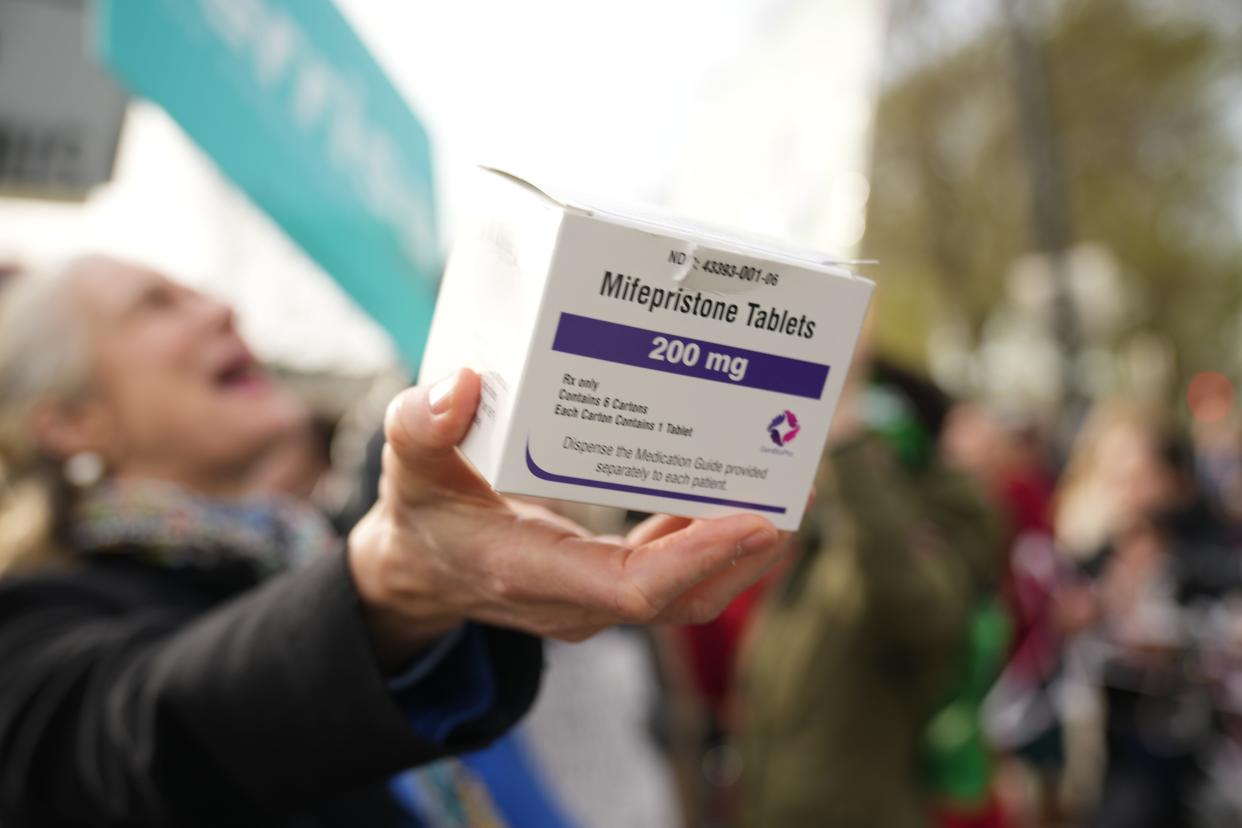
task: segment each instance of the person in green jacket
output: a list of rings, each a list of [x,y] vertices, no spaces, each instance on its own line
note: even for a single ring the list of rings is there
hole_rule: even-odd
[[[753,828],[920,828],[928,824],[927,741],[929,723],[956,691],[968,666],[972,626],[978,606],[990,593],[1001,562],[1001,526],[968,479],[935,465],[930,439],[913,439],[909,429],[891,428],[902,419],[891,416],[892,404],[848,387],[817,482],[818,495],[797,538],[800,555],[763,610],[745,647],[738,676],[741,707],[742,824]],[[866,410],[888,406],[891,415],[871,416]]]

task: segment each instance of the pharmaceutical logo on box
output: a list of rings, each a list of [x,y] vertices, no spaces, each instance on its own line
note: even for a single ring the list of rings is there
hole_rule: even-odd
[[[782,447],[795,439],[800,432],[801,427],[795,414],[790,410],[785,410],[776,416],[768,425],[768,433],[775,446]]]

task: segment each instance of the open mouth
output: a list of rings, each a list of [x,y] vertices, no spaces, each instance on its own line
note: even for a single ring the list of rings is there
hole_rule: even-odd
[[[214,378],[216,386],[222,390],[233,393],[251,393],[267,390],[270,384],[269,378],[264,368],[248,354],[239,354],[227,362],[216,371]]]

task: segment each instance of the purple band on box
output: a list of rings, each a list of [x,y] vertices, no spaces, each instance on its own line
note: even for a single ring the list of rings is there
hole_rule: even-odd
[[[565,313],[561,313],[552,348],[556,351],[654,370],[814,399],[821,398],[829,372],[829,366],[641,328]]]

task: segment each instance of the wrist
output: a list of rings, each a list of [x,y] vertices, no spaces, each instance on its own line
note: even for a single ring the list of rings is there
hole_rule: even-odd
[[[386,673],[403,667],[413,657],[459,626],[465,620],[435,599],[435,589],[428,576],[410,564],[417,560],[407,540],[377,506],[362,519],[350,534],[347,544],[349,570],[361,603],[362,612],[377,659]]]

